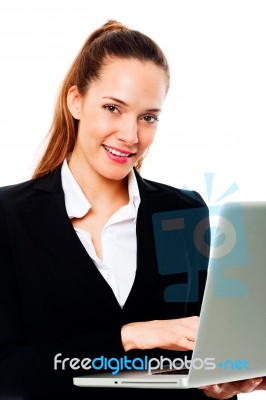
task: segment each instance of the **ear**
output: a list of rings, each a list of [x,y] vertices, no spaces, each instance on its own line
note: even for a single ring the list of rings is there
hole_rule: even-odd
[[[80,112],[81,100],[81,96],[76,85],[73,85],[69,90],[67,96],[67,102],[68,108],[73,117],[74,118],[78,120],[80,119]]]

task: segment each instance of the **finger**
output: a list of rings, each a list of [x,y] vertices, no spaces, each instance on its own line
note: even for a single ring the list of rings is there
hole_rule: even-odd
[[[197,329],[199,324],[199,317],[197,316],[191,316],[193,317],[189,317],[178,319],[178,324],[183,326],[186,327]]]
[[[250,379],[243,381],[242,380],[239,384],[239,391],[243,393],[248,393],[253,391],[263,380],[262,378],[252,378],[254,379]]]
[[[213,394],[220,394],[222,391],[222,385],[214,384],[215,385],[211,385],[206,388],[206,392],[207,391]]]
[[[177,340],[184,345],[187,345],[188,342],[192,342],[193,343],[190,343],[194,345],[196,338],[196,332],[194,329],[188,328],[182,328],[182,331],[178,336]]]
[[[181,342],[181,347],[187,350],[194,350],[195,345],[195,341],[189,340],[184,338]]]
[[[202,389],[205,395],[212,398],[217,399],[226,399],[226,396],[224,395],[223,394],[221,398],[221,389],[220,385],[216,384],[214,385],[210,385],[206,387],[202,387]]]
[[[239,390],[235,387],[234,383],[228,383],[230,384],[224,383],[226,384],[217,384],[208,386],[203,388],[204,393],[208,396],[213,398],[222,400],[229,399],[234,395],[239,393]]]
[[[180,323],[176,328],[178,333],[184,337],[185,337],[189,340],[195,341],[197,334],[198,327],[191,326],[181,325],[183,327],[180,329]]]
[[[231,382],[218,385],[211,385],[206,387],[202,387],[202,389],[207,396],[219,399],[228,399],[237,394],[242,393],[247,393],[251,392],[262,382],[262,378],[256,378],[252,379],[248,379],[250,380]]]
[[[257,384],[256,390],[266,390],[266,378],[264,378],[266,377],[262,378],[262,382],[258,385]]]

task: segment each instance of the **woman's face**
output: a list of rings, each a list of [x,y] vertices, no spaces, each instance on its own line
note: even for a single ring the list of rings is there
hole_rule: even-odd
[[[79,120],[78,133],[73,154],[81,162],[82,167],[106,178],[116,180],[123,179],[129,172],[136,162],[147,150],[153,142],[157,128],[159,115],[166,95],[166,78],[163,70],[151,62],[141,62],[135,59],[112,59],[105,64],[101,70],[100,78],[90,84],[86,95],[82,97],[75,86],[70,89],[68,96],[69,109],[74,117]]]

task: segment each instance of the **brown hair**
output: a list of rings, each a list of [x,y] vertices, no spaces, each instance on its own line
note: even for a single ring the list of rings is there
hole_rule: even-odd
[[[89,84],[93,81],[99,79],[101,68],[105,60],[109,57],[121,58],[128,59],[133,58],[143,61],[150,61],[164,70],[166,74],[167,84],[167,90],[169,85],[169,68],[167,60],[164,54],[158,45],[150,38],[141,32],[129,29],[128,27],[114,20],[110,20],[96,30],[88,37],[67,73],[59,91],[55,107],[53,120],[47,136],[47,144],[42,156],[33,173],[33,178],[40,177],[52,171],[61,164],[67,155],[73,150],[77,136],[78,124],[78,120],[74,119],[69,110],[67,104],[67,95],[70,88],[74,85],[76,85],[81,95],[85,95]],[[134,167],[139,171],[144,158],[140,158]]]

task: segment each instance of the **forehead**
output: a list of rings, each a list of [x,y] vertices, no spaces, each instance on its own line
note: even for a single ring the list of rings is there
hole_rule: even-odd
[[[109,91],[113,97],[117,91],[117,95],[114,97],[119,97],[121,92],[122,97],[139,96],[147,96],[156,100],[161,101],[165,98],[167,91],[167,77],[164,70],[150,61],[140,61],[134,58],[130,59],[108,58],[104,63],[100,71],[99,78],[90,84],[88,90],[88,95],[92,90],[96,93],[107,95]]]

